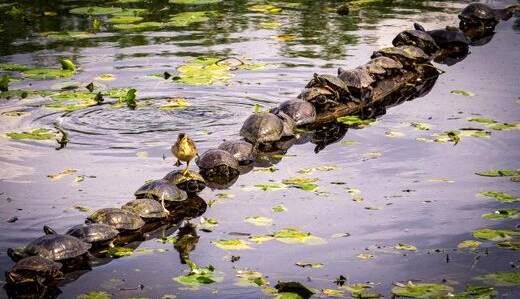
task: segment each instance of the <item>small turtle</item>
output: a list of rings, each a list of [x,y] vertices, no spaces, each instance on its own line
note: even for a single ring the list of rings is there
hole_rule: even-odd
[[[372,95],[372,85],[375,81],[370,75],[367,70],[363,68],[358,68],[349,70],[345,70],[339,67],[338,72],[340,73],[339,78],[344,81],[355,96],[364,101],[370,99]]]
[[[513,5],[508,7],[504,9],[494,9],[485,4],[479,3],[471,3],[462,10],[458,16],[461,21],[461,29],[469,27],[476,27],[474,26],[482,27],[487,29],[491,29],[495,27],[500,20],[507,20],[511,18],[516,8],[517,10],[517,5]]]
[[[385,69],[378,65],[374,64],[366,63],[366,64],[356,67],[356,69],[360,69],[366,71],[369,75],[371,77],[376,81],[383,80],[385,79],[387,73]],[[338,71],[339,74],[339,70],[343,68],[339,68]]]
[[[176,186],[180,189],[188,193],[197,193],[203,190],[206,186],[204,178],[197,172],[190,170],[184,175],[182,171],[176,170],[167,174],[163,179],[167,181],[168,183]]]
[[[274,114],[266,112],[262,112],[258,113],[255,113],[248,117],[244,123],[240,131],[240,135],[252,143],[255,144],[271,142],[280,140],[284,134],[284,125],[283,121],[279,117]]]
[[[339,105],[339,102],[337,101],[336,94],[330,90],[326,88],[316,87],[306,88],[299,94],[297,98],[310,103],[314,106],[317,112],[323,112],[328,110]]]
[[[344,81],[340,80],[337,76],[324,74],[320,75],[314,72],[313,79],[304,87],[306,88],[319,87],[327,89],[334,93],[336,101],[340,103],[345,103],[351,100],[350,93],[348,87]]]
[[[403,66],[399,61],[390,58],[388,57],[382,56],[380,57],[374,58],[367,63],[368,66],[368,64],[372,65],[376,65],[386,70],[386,76],[390,76],[396,74],[396,73],[400,73]]]
[[[5,275],[7,284],[14,284],[37,283],[40,285],[47,285],[63,278],[63,274],[61,271],[62,265],[49,259],[39,256],[30,256],[19,260]]]
[[[130,231],[139,229],[146,223],[136,214],[125,210],[114,208],[106,208],[98,210],[87,218],[90,222],[101,223],[109,225],[120,231]]]
[[[77,238],[69,235],[58,234],[53,230],[47,226],[44,226],[45,235],[34,240],[25,247],[22,252],[17,252],[12,249],[8,249],[7,253],[12,259],[16,261],[23,257],[34,256],[40,256],[50,260],[57,261],[71,259],[78,257],[88,252],[91,247],[91,244],[84,242]]]
[[[429,62],[430,58],[424,51],[417,47],[411,46],[400,46],[396,47],[391,47],[383,48],[379,50],[374,52],[371,58],[374,58],[382,56],[388,57],[392,59],[396,60],[403,64],[403,66],[414,69],[414,65],[417,63],[422,63]]]
[[[238,161],[239,165],[246,165],[251,164],[255,159],[254,150],[252,144],[246,141],[242,140],[237,140],[235,141],[226,141],[219,145],[218,149],[224,150],[228,152]]]
[[[179,187],[174,184],[170,184],[169,180],[162,179],[154,180],[146,183],[137,190],[134,194],[138,198],[147,198],[156,200],[160,201],[165,211],[165,202],[170,203],[174,201],[182,201],[186,200],[188,196],[185,191],[180,189]]]
[[[299,126],[312,123],[316,120],[316,111],[315,106],[308,102],[298,99],[292,99],[294,100],[289,100],[282,103],[277,107],[270,111],[275,114],[279,114],[282,112],[293,120],[295,125]]]
[[[414,22],[414,27],[416,30],[425,31],[433,38],[438,46],[442,49],[450,48],[455,47],[464,47],[468,48],[470,42],[463,32],[457,28],[448,26],[444,29],[440,29],[428,31],[424,30],[426,29],[420,24]]]
[[[239,165],[237,160],[229,152],[219,149],[210,149],[202,154],[199,159],[196,160],[196,165],[200,168],[200,172],[202,176],[210,181],[214,181],[214,178],[220,178],[218,177],[227,178],[233,178],[239,176]]]
[[[150,221],[154,221],[162,219],[168,217],[169,213],[158,201],[152,199],[146,198],[140,198],[128,202],[121,207],[122,211],[123,210],[129,211],[138,215],[146,221],[144,222]]]
[[[76,225],[70,228],[65,234],[73,236],[85,242],[93,244],[93,243],[100,244],[113,240],[119,233],[119,231],[111,226],[105,224],[99,223],[93,223],[89,224],[82,224]]]
[[[435,54],[439,50],[439,46],[438,46],[433,38],[427,33],[423,31],[417,30],[406,30],[401,32],[396,36],[392,42],[392,44],[396,47],[405,45],[418,47],[423,50],[426,54],[430,56]]]

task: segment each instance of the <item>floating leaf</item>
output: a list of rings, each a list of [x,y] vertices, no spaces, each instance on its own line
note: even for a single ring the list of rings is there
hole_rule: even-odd
[[[515,219],[519,217],[520,213],[520,210],[515,208],[510,208],[512,209],[503,209],[497,210],[491,213],[487,213],[482,215],[483,218],[491,220],[492,220]]]
[[[274,191],[284,189],[286,188],[286,185],[278,183],[264,183],[262,184],[256,184],[255,187],[261,189],[259,190],[268,191]]]
[[[356,256],[356,257],[360,259],[366,260],[370,260],[375,258],[375,255],[374,255],[370,253],[361,253]]]
[[[32,68],[26,70],[22,72],[25,76],[31,79],[38,80],[43,80],[60,78],[71,77],[74,73],[74,71],[68,70],[59,69],[45,68]]]
[[[473,232],[473,236],[477,238],[486,240],[495,241],[506,241],[512,239],[512,236],[520,236],[520,230],[516,230],[496,229],[478,229]]]
[[[85,176],[84,175],[81,175],[74,177],[74,183],[78,183],[83,181],[85,180]]]
[[[475,94],[471,92],[463,90],[453,90],[449,92],[452,94],[464,96],[470,97],[475,96]]]
[[[353,201],[357,202],[361,202],[364,201],[364,198],[362,197],[361,190],[354,188],[348,188],[347,191],[351,196]]]
[[[297,177],[292,177],[294,178],[284,179],[282,182],[287,185],[300,189],[307,191],[313,191],[317,189],[318,185],[314,183],[319,180],[317,178]]]
[[[107,251],[108,256],[115,258],[126,257],[124,256],[129,256],[133,255],[135,249],[126,247],[121,247],[113,246],[115,247],[110,247]]]
[[[457,246],[458,249],[462,249],[471,248],[471,249],[478,248],[481,244],[481,242],[474,240],[463,240],[465,241],[461,241]]]
[[[192,12],[183,12],[173,15],[170,19],[169,24],[170,24],[176,27],[186,27],[191,25],[197,23],[205,22],[209,20],[209,16],[215,12],[198,11],[194,11]]]
[[[305,298],[296,293],[287,292],[283,292],[278,294],[272,299],[305,299]]]
[[[123,9],[122,8],[114,7],[107,7],[93,6],[90,6],[86,7],[80,7],[74,8],[69,11],[72,14],[96,15],[108,15],[118,13],[123,11]]]
[[[174,98],[170,100],[165,104],[161,105],[159,109],[164,110],[183,109],[187,107],[191,106],[191,104],[187,99],[183,98]]]
[[[139,22],[143,20],[143,18],[139,16],[127,15],[116,15],[106,20],[109,22],[107,23],[116,24],[130,24]]]
[[[217,227],[218,223],[218,221],[217,220],[213,218],[209,218],[201,217],[200,223],[201,223],[199,227],[200,229],[205,230],[211,231],[215,229]]]
[[[97,104],[96,100],[96,94],[86,91],[65,90],[52,94],[51,98],[55,101],[45,104],[45,107],[65,111],[74,111],[86,108]]]
[[[282,204],[278,204],[272,207],[273,212],[279,213],[287,211],[287,208]]]
[[[255,286],[253,287],[259,286],[263,286],[268,285],[268,283],[262,274],[262,273],[254,271],[246,270],[237,270],[237,277],[239,278],[237,284],[239,286],[244,287]]]
[[[224,240],[223,239],[219,240],[210,242],[215,246],[221,249],[228,250],[244,250],[251,249],[251,248],[246,241],[240,239],[236,239]]]
[[[222,0],[169,0],[169,3],[177,4],[196,5],[200,5],[213,4],[218,3],[224,1]]]
[[[440,143],[453,142],[456,146],[461,139],[460,135],[460,131],[447,131],[445,132],[440,134],[436,134],[434,140],[436,142]]]
[[[296,262],[295,265],[303,268],[307,267],[314,268],[319,268],[323,267],[323,263],[317,262]]]
[[[261,22],[259,23],[259,27],[265,29],[273,29],[273,30],[278,28],[282,25],[279,22],[275,21],[270,21],[268,22]]]
[[[102,291],[95,291],[84,294],[82,294],[76,297],[76,299],[108,299],[112,298],[112,294],[111,296],[109,293]]]
[[[281,12],[282,9],[276,6],[268,4],[257,4],[259,5],[255,5],[248,7],[248,10],[255,12],[267,13],[274,14]]]
[[[77,172],[77,170],[76,169],[68,168],[70,169],[66,169],[56,174],[51,174],[46,176],[53,180],[58,180],[66,176],[71,175]]]
[[[454,294],[451,296],[449,296],[449,298],[460,299],[491,299],[496,297],[497,293],[493,287],[485,286],[468,286],[464,292]]]
[[[21,72],[30,69],[28,66],[19,64],[11,63],[0,63],[0,70],[5,71],[17,71]]]
[[[167,25],[166,23],[158,22],[140,22],[142,23],[118,24],[114,24],[113,26],[116,30],[125,31],[135,32],[148,31],[152,31],[162,29],[168,26]]]
[[[385,133],[385,134],[387,137],[396,138],[404,137],[405,135],[404,133],[395,131],[388,131],[386,132]]]
[[[363,299],[379,298],[383,297],[380,294],[368,292],[367,290],[373,288],[372,284],[362,283],[353,283],[355,284],[351,284],[343,286],[342,288],[344,288],[351,293],[353,299],[354,298]]]
[[[416,283],[408,282],[408,284],[403,286],[396,286],[392,289],[392,293],[397,296],[405,297],[426,299],[427,298],[442,298],[447,297],[448,293],[453,292],[453,288],[449,286],[441,284],[427,283]]]
[[[478,277],[478,279],[483,280],[487,283],[491,284],[495,286],[506,286],[504,287],[516,286],[520,285],[520,272],[497,272]]]
[[[281,35],[273,36],[272,38],[280,42],[290,42],[296,40],[296,36],[293,34],[279,34]]]
[[[520,201],[520,198],[509,194],[504,192],[496,191],[488,191],[484,192],[478,193],[478,195],[487,197],[494,198],[499,201],[505,203],[511,203]]]
[[[353,115],[355,116],[346,116],[337,118],[337,122],[350,126],[355,127],[363,127],[367,126],[371,124],[376,120],[372,119],[362,119],[358,116]]]
[[[342,144],[347,146],[351,146],[359,144],[359,142],[354,140],[346,140],[342,142]]]
[[[336,297],[340,298],[344,297],[344,291],[340,290],[332,289],[325,288],[327,289],[322,289],[322,293],[324,296],[331,297]]]
[[[314,236],[309,232],[303,232],[295,228],[287,228],[276,232],[272,235],[275,239],[281,242],[289,244],[299,244],[318,245],[326,243],[324,240],[318,237]]]
[[[411,251],[417,251],[417,248],[415,246],[408,244],[402,243],[399,243],[393,247],[398,250]]]
[[[232,77],[230,65],[223,63],[218,63],[220,59],[213,57],[199,57],[190,60],[177,68],[178,75],[173,80],[181,83],[193,85],[210,85],[210,84],[226,82]]]
[[[474,173],[481,176],[492,177],[511,176],[513,176],[520,175],[520,169],[493,169],[484,171],[478,172]]]
[[[336,170],[338,167],[334,166],[323,165],[323,166],[314,167],[306,168],[296,171],[301,174],[309,174],[315,171],[321,171],[325,172],[332,171]]]
[[[258,226],[269,226],[273,224],[273,220],[270,218],[262,216],[251,216],[245,218],[245,221],[251,224]]]
[[[63,70],[65,70],[72,71],[72,72],[76,71],[76,65],[69,59],[61,59],[60,62]]]
[[[107,73],[103,73],[105,74],[101,74],[95,77],[95,79],[105,81],[112,81],[116,79],[115,75]]]
[[[49,129],[45,128],[37,128],[30,131],[14,132],[8,132],[7,131],[6,136],[14,140],[47,140],[55,138],[56,134],[55,132]]]
[[[507,249],[512,250],[516,250],[516,251],[520,250],[520,241],[515,241],[512,240],[508,241],[504,241],[497,243],[497,245],[498,247]]]
[[[274,239],[274,237],[265,235],[254,235],[249,237],[249,241],[253,242],[257,244],[261,244],[263,243]]]
[[[497,121],[493,119],[485,117],[471,117],[466,119],[471,122],[476,122],[482,124],[487,127],[494,130],[509,130],[520,129],[520,123],[517,122],[513,123],[500,123]]]
[[[192,269],[190,273],[186,275],[183,275],[173,278],[173,280],[179,283],[196,289],[201,286],[204,285],[220,282],[223,280],[223,274],[219,272],[216,272],[214,267],[210,265],[211,266],[205,267],[198,267],[192,263]]]
[[[417,122],[413,122],[414,123],[410,123],[412,124],[410,125],[418,130],[430,130],[430,125],[426,123]]]

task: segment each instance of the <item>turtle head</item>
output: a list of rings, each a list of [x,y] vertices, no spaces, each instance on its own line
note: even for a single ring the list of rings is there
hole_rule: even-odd
[[[185,138],[186,136],[186,134],[184,133],[179,133],[178,138],[178,140],[181,140]]]
[[[421,31],[425,32],[426,31],[424,27],[422,27],[424,26],[418,23],[414,23],[413,25],[415,30]]]
[[[53,229],[50,227],[46,225],[43,228],[43,230],[46,235],[50,235],[57,234],[57,232]]]
[[[14,249],[12,248],[8,248],[6,254],[15,262],[17,262],[25,257],[23,253],[19,250]]]

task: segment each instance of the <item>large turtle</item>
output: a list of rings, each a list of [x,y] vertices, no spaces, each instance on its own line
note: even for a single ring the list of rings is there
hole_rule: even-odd
[[[485,4],[481,3],[471,3],[462,10],[458,16],[461,21],[460,25],[461,29],[472,27],[479,27],[487,29],[493,29],[500,20],[509,20],[512,16],[514,11],[518,9],[518,5],[513,5],[503,9],[494,9]]]
[[[314,105],[317,112],[321,113],[326,111],[339,105],[339,103],[335,93],[329,89],[320,87],[314,87],[310,88],[306,88],[300,93],[297,98],[310,103]]]
[[[15,261],[28,256],[40,256],[47,259],[56,261],[72,259],[84,255],[91,248],[91,244],[82,241],[75,237],[68,235],[57,234],[54,230],[46,226],[44,226],[45,235],[32,241],[24,248],[22,252],[18,252],[12,249],[8,249],[7,254]]]
[[[313,78],[304,88],[311,88],[315,87],[328,89],[333,93],[335,98],[337,102],[342,103],[348,102],[351,98],[350,96],[350,92],[347,85],[341,80],[337,76],[324,74],[320,74],[314,73]]]
[[[417,63],[424,63],[429,62],[430,58],[424,51],[417,47],[411,46],[400,46],[396,47],[386,47],[374,52],[371,58],[374,58],[382,56],[388,57],[395,60],[399,61],[406,68],[414,70]]]
[[[174,170],[166,175],[163,179],[167,181],[170,184],[176,186],[180,189],[190,194],[197,193],[203,190],[206,186],[205,180],[199,173],[192,170],[188,170],[188,172],[184,174],[183,171],[178,170]]]
[[[238,161],[239,165],[248,165],[252,163],[255,159],[255,152],[252,144],[244,140],[236,140],[234,141],[226,141],[220,144],[218,148],[219,149],[226,151],[229,153]]]
[[[419,48],[423,50],[427,55],[431,56],[435,54],[439,50],[439,46],[438,46],[433,38],[427,33],[423,31],[417,30],[406,30],[401,32],[393,39],[392,43],[395,47],[407,45],[410,46],[414,46]]]
[[[403,67],[402,63],[396,60],[384,56],[380,56],[372,59],[366,64],[369,65],[374,65],[383,68],[386,72],[385,77],[394,75],[395,74],[400,74]]]
[[[468,48],[470,42],[462,31],[455,27],[446,26],[445,29],[439,29],[427,31],[425,29],[422,25],[418,23],[414,23],[414,29],[421,31],[426,31],[435,41],[438,46],[442,49],[457,47],[463,47]]]
[[[82,224],[76,225],[70,228],[65,234],[73,236],[87,243],[96,244],[103,244],[111,241],[119,235],[119,231],[111,226],[105,224],[99,223],[92,223],[90,224]]]
[[[248,117],[244,123],[240,131],[240,135],[250,142],[256,145],[260,143],[264,143],[276,141],[280,140],[284,135],[284,123],[282,119],[274,114],[266,112],[258,112],[260,113],[255,113]]]
[[[36,283],[40,285],[48,285],[63,278],[63,274],[61,271],[62,265],[49,259],[39,256],[30,256],[20,260],[5,274],[6,282],[13,285],[17,284]]]
[[[283,113],[291,118],[296,126],[299,126],[312,123],[316,120],[316,111],[315,106],[308,102],[298,99],[293,99],[281,103],[278,107],[271,109],[271,112],[277,115]]]
[[[226,181],[229,181],[228,178],[236,178],[239,174],[239,164],[237,160],[229,152],[219,149],[210,149],[203,153],[196,161],[197,166],[200,168],[200,173],[206,180],[211,181],[217,181],[221,178]]]
[[[134,194],[137,198],[147,198],[156,200],[161,202],[161,205],[165,208],[166,202],[170,203],[174,201],[183,201],[187,199],[187,193],[179,188],[176,184],[170,184],[169,180],[162,179],[157,180],[153,180],[146,183],[137,190]],[[186,171],[182,171],[181,176],[182,174]]]
[[[134,213],[140,216],[146,222],[151,222],[166,218],[167,218],[169,214],[168,210],[162,205],[158,201],[148,198],[140,198],[128,202],[121,207],[122,210],[126,210]]]
[[[371,98],[372,94],[372,84],[376,82],[373,78],[369,73],[366,68],[359,68],[347,70],[340,68],[339,67],[338,71],[340,79],[344,81],[352,92],[352,94],[363,101],[366,101]]]
[[[128,211],[116,208],[105,208],[96,211],[91,215],[87,218],[90,222],[101,223],[109,225],[120,231],[130,231],[137,230],[144,226],[145,222],[136,214]]]

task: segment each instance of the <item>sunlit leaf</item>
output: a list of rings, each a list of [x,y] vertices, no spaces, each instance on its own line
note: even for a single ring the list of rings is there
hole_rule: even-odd
[[[449,286],[441,284],[427,283],[416,283],[408,282],[408,284],[403,286],[396,286],[392,289],[392,293],[397,296],[415,298],[425,299],[430,298],[442,298],[446,297],[449,293],[453,292],[453,288]]]
[[[465,241],[461,241],[457,246],[458,249],[464,249],[468,248],[472,249],[477,248],[481,245],[481,242],[474,240],[463,240]]]
[[[466,288],[466,291],[459,293],[451,294],[453,295],[448,297],[450,298],[459,299],[491,299],[495,298],[497,294],[496,290],[492,287],[488,286],[471,286],[471,285]]]
[[[307,191],[312,191],[317,190],[318,186],[315,182],[319,181],[318,180],[317,178],[297,177],[292,177],[294,178],[284,179],[282,182],[285,184],[295,188],[301,189]]]
[[[251,224],[258,226],[269,226],[273,224],[273,220],[270,218],[262,216],[251,216],[245,218],[245,221]]]
[[[200,222],[199,228],[205,230],[211,231],[215,229],[218,225],[218,221],[216,219],[212,218],[201,217]]]
[[[76,65],[71,61],[73,60],[67,59],[61,59],[60,62],[63,70],[65,70],[72,71],[72,72],[76,71]]]
[[[253,242],[257,244],[261,244],[263,243],[274,239],[274,237],[265,235],[254,235],[249,237],[249,241]]]
[[[323,263],[317,262],[296,262],[295,265],[303,268],[307,267],[312,268],[319,268],[323,267]]]
[[[452,94],[464,96],[470,97],[475,96],[475,94],[471,92],[463,90],[453,90],[449,92]]]
[[[279,35],[273,36],[272,38],[280,42],[288,42],[295,41],[296,39],[296,35],[290,34],[281,34]]]
[[[477,172],[475,174],[482,176],[491,177],[512,176],[520,175],[520,169],[493,169],[489,170]]]
[[[56,137],[56,133],[53,131],[49,129],[45,128],[37,128],[29,131],[15,132],[8,132],[7,131],[6,136],[14,140],[47,140],[52,139]]]
[[[409,244],[402,243],[399,243],[393,247],[398,250],[411,251],[417,251],[417,247],[414,246]]]
[[[56,174],[51,174],[46,176],[52,180],[58,180],[66,176],[72,175],[73,174],[77,172],[77,170],[76,169],[68,168]]]
[[[494,198],[498,201],[505,203],[511,203],[520,201],[520,198],[501,191],[485,191],[487,192],[482,192],[478,193],[478,195],[486,197]]]
[[[71,14],[75,14],[96,15],[108,15],[120,12],[124,11],[123,10],[122,8],[114,7],[108,7],[92,6],[88,6],[86,7],[80,7],[74,8],[69,11]]]
[[[322,289],[322,294],[327,297],[332,297],[343,298],[344,296],[344,291],[340,290],[332,289],[325,288],[327,289]]]
[[[315,171],[320,171],[324,172],[333,171],[337,169],[339,167],[328,165],[325,165],[321,166],[313,167],[301,169],[297,171],[298,173],[303,174],[309,174]]]
[[[169,24],[170,24],[176,27],[184,27],[189,26],[195,23],[199,23],[208,21],[210,16],[216,12],[202,11],[194,11],[192,12],[183,12],[173,15],[170,19]]]
[[[353,201],[357,202],[361,202],[365,200],[364,199],[362,195],[361,190],[354,188],[347,188],[347,192],[351,195]]]
[[[430,130],[430,125],[426,123],[417,122],[413,122],[412,121],[411,126],[417,129],[418,130]]]
[[[95,77],[95,79],[105,81],[112,81],[116,79],[115,75],[106,73],[102,74],[101,74]]]
[[[166,103],[160,106],[159,109],[164,110],[183,109],[191,106],[191,104],[187,99],[183,98],[173,98]]]
[[[287,228],[278,231],[273,234],[273,237],[277,240],[284,243],[291,244],[299,244],[318,245],[326,243],[324,239],[311,235],[311,232],[304,232],[299,230],[295,228]]]
[[[70,77],[74,75],[74,71],[68,70],[59,69],[45,68],[32,68],[26,70],[22,72],[24,76],[25,76],[31,79],[38,80],[43,80],[61,78]]]
[[[30,69],[28,66],[19,64],[12,63],[8,63],[0,62],[0,70],[5,71],[17,71],[21,72]]]
[[[520,214],[520,210],[515,208],[510,208],[512,209],[503,209],[497,210],[491,213],[487,213],[482,215],[483,218],[491,220],[515,219],[517,219],[518,218]]]
[[[248,10],[255,12],[267,13],[274,14],[278,13],[282,11],[282,9],[276,6],[268,4],[260,4],[256,5],[250,6],[249,5]]]
[[[173,80],[182,83],[192,85],[210,85],[210,84],[227,82],[232,76],[231,69],[229,65],[225,63],[218,64],[219,58],[211,57],[198,57],[190,60],[177,68],[177,75]]]
[[[278,204],[272,207],[273,212],[279,213],[287,211],[287,208],[282,204]]]
[[[122,23],[118,24],[114,24],[113,27],[118,30],[123,31],[137,32],[146,31],[152,31],[162,29],[168,26],[167,25],[166,23],[158,22],[142,22],[140,23],[132,23],[124,24]]]
[[[107,23],[116,24],[130,24],[140,22],[143,20],[143,17],[130,15],[116,15],[106,20],[109,22]]]
[[[372,299],[381,298],[382,296],[381,294],[369,292],[368,290],[372,288],[373,286],[372,284],[364,283],[352,283],[354,284],[349,284],[341,287],[352,293],[351,294],[352,298],[363,299]]]
[[[223,239],[219,240],[210,242],[215,246],[221,249],[228,250],[244,250],[251,249],[251,248],[246,241],[240,239],[236,239],[224,240]]]
[[[215,271],[215,268],[211,265],[207,267],[200,267],[193,265],[190,273],[188,274],[175,277],[173,280],[179,283],[195,289],[199,288],[200,286],[215,283],[221,282],[223,279],[223,273]]]
[[[478,229],[473,232],[473,236],[476,238],[498,242],[499,241],[504,241],[511,240],[513,236],[520,236],[520,230],[495,229]]]
[[[375,258],[375,255],[371,254],[373,253],[363,252],[365,253],[361,253],[356,256],[358,258],[364,260],[370,260]]]
[[[287,188],[285,184],[277,183],[264,183],[262,184],[256,184],[255,187],[261,190],[266,191],[275,191]]]
[[[520,250],[520,241],[508,240],[510,241],[504,241],[497,243],[497,245],[498,247],[516,251]]]
[[[76,297],[76,299],[108,299],[112,298],[112,294],[111,296],[109,293],[102,291],[95,291],[84,294],[82,294]]]
[[[508,287],[512,286],[516,286],[520,285],[520,271],[515,271],[517,272],[498,272],[485,275],[481,276],[478,277],[478,279],[485,281],[485,282],[495,286],[504,286]]]
[[[109,247],[107,251],[108,256],[116,258],[124,257],[133,255],[134,251],[134,249],[133,248],[123,247],[119,247],[115,246],[113,247]]]
[[[247,287],[251,286],[255,287],[259,286],[260,287],[268,284],[268,283],[262,274],[262,273],[254,271],[248,270],[237,270],[237,274],[238,280],[237,285],[243,287]]]
[[[278,294],[272,299],[303,299],[305,298],[296,293],[287,292],[283,292]]]
[[[352,115],[354,116],[346,116],[337,118],[337,122],[350,126],[355,127],[363,127],[367,126],[371,124],[376,120],[372,119],[362,119],[358,116]]]

